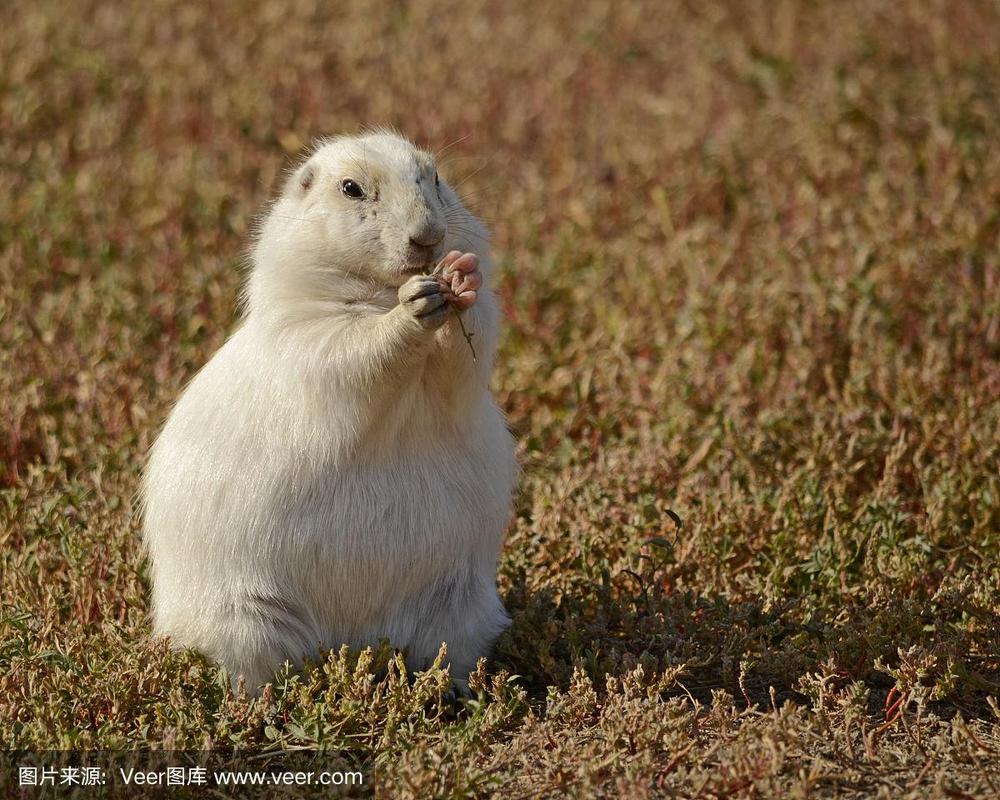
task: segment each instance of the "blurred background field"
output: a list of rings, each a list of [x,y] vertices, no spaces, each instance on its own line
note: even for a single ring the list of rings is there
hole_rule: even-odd
[[[330,748],[348,765],[374,769],[383,796],[979,797],[1000,794],[1000,349],[1000,6],[993,2],[438,2],[5,2],[0,37],[0,747]],[[447,677],[433,669],[416,682],[371,676],[391,655],[335,654],[306,676],[284,676],[258,700],[232,695],[212,665],[148,640],[146,580],[132,504],[144,454],[177,393],[237,324],[235,310],[252,223],[286,169],[314,137],[386,122],[441,156],[441,170],[493,229],[507,325],[494,385],[517,437],[525,473],[498,580],[514,621],[471,703],[449,702]]]

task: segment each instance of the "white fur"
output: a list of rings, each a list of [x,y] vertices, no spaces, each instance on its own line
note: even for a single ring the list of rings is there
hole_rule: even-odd
[[[394,134],[378,133],[327,140],[292,175],[262,223],[254,251],[243,324],[190,383],[173,410],[151,453],[143,484],[144,537],[152,562],[154,628],[176,645],[199,649],[257,688],[286,660],[296,663],[326,647],[371,645],[384,638],[407,651],[410,668],[422,668],[446,641],[453,675],[461,681],[509,622],[495,589],[495,571],[517,472],[512,439],[487,389],[499,326],[496,300],[485,285],[461,320],[473,335],[479,363],[474,363],[450,307],[430,323],[407,298],[422,280],[403,271],[415,268],[410,237],[415,229],[446,231],[433,256],[452,249],[476,253],[488,281],[490,265],[486,232],[443,181],[435,188],[433,159]],[[345,196],[340,183],[349,176],[371,192],[362,202]]]

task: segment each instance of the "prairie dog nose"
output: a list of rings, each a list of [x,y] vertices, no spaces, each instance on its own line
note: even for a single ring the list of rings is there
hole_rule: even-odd
[[[443,240],[445,231],[443,226],[435,223],[429,222],[412,231],[409,237],[412,244],[420,247],[427,248],[436,246]]]

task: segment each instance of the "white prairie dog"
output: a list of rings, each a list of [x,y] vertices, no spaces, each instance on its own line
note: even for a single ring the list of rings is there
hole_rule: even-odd
[[[152,564],[154,629],[177,645],[198,648],[254,688],[267,681],[286,659],[296,663],[326,647],[371,645],[383,638],[408,651],[408,666],[423,668],[446,641],[453,674],[459,685],[509,622],[495,589],[495,572],[517,473],[513,441],[487,387],[498,334],[498,306],[486,283],[491,269],[486,232],[437,173],[432,157],[396,135],[382,132],[327,140],[293,173],[263,222],[255,245],[242,325],[186,388],[152,449],[143,484],[143,533]],[[474,361],[455,317],[460,312],[479,359]],[[423,274],[447,252],[441,279]]]

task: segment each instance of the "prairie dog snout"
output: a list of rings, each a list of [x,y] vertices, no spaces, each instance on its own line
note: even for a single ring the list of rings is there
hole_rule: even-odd
[[[143,534],[152,561],[154,626],[176,644],[200,649],[257,687],[287,659],[295,663],[325,647],[375,645],[382,637],[407,650],[410,666],[421,668],[446,641],[454,677],[461,681],[509,622],[495,589],[495,570],[517,473],[512,439],[487,389],[500,319],[489,282],[492,266],[486,232],[438,173],[433,157],[392,133],[328,139],[292,172],[258,228],[241,326],[185,389],[152,450],[143,483]],[[472,361],[460,330],[458,314],[480,357]],[[439,275],[425,274],[440,261]]]

